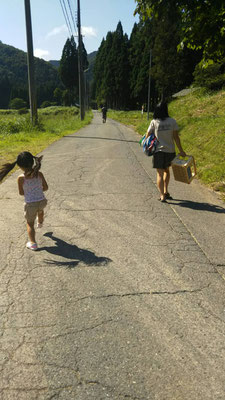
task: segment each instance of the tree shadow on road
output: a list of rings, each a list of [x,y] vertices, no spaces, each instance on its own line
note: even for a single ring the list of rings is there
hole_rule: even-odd
[[[51,264],[57,266],[64,266],[68,268],[73,268],[79,265],[79,263],[83,263],[89,266],[97,267],[100,266],[105,266],[113,260],[106,257],[99,257],[89,250],[79,248],[75,245],[70,244],[59,238],[53,235],[53,232],[46,232],[43,236],[49,237],[55,242],[55,246],[46,246],[38,249],[38,251],[46,251],[49,253],[60,257],[66,259],[66,261],[56,260],[52,260],[46,259],[44,263]]]
[[[225,214],[225,208],[224,208],[220,206],[203,202],[203,203],[193,201],[177,199],[173,199],[170,204],[177,205],[185,208],[189,208],[195,210],[212,212],[217,213]]]
[[[86,139],[103,140],[115,141],[124,142],[135,143],[139,143],[139,141],[133,140],[119,139],[115,138],[101,137],[82,136],[74,135],[76,136],[65,135],[64,138],[81,139]]]

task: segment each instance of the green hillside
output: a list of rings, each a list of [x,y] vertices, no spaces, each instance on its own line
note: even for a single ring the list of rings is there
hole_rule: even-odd
[[[8,45],[4,44],[0,40],[0,108],[8,108],[9,101],[13,98],[18,97],[23,98],[28,104],[28,80],[27,57],[27,53]],[[45,100],[53,101],[53,92],[56,87],[60,87],[62,85],[58,76],[57,69],[49,63],[41,59],[35,57],[35,69],[38,106]]]
[[[224,90],[211,94],[205,94],[203,91],[199,90],[182,97],[178,97],[169,104],[169,114],[176,119],[180,128],[180,135],[183,147],[187,154],[194,155],[197,165],[197,177],[203,183],[220,192],[225,199],[225,92]],[[140,112],[113,112],[109,112],[109,117],[120,121],[127,125],[133,126],[140,134],[144,134],[149,124],[147,120],[147,116],[142,117]]]

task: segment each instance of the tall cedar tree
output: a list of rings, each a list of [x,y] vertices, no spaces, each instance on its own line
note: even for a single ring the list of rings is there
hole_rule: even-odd
[[[188,49],[184,46],[182,50],[178,52],[178,46],[181,39],[181,18],[179,10],[176,4],[172,1],[163,9],[161,9],[157,17],[151,19],[153,30],[152,28],[153,40],[153,59],[152,76],[155,82],[158,91],[161,98],[168,98],[177,91],[191,84],[193,80],[193,72],[196,65],[199,62],[202,55],[201,51],[195,51]]]
[[[102,42],[97,53],[94,71],[94,81],[95,97],[99,105],[100,103],[106,102],[108,107],[120,109],[128,107],[129,103],[129,84],[128,80],[129,72],[129,66],[128,51],[129,43],[127,35],[123,33],[123,29],[120,21],[115,32],[108,32],[106,38]]]
[[[180,16],[176,8],[168,4],[166,8],[162,10],[158,18],[152,18],[153,32],[153,38],[154,42],[153,47],[153,55],[154,61],[152,69],[152,77],[156,82],[156,86],[162,98],[168,97],[174,93],[179,88],[180,62],[177,52],[177,48],[180,38],[180,32],[179,28],[180,24]]]
[[[142,105],[147,106],[148,92],[150,69],[150,50],[152,50],[152,29],[151,24],[149,20],[143,22],[135,23],[130,37],[129,62],[130,60],[130,89],[131,107],[140,109]],[[155,91],[155,84],[152,78],[151,79],[150,103],[154,105],[157,94]]]
[[[68,38],[64,46],[61,59],[60,62],[59,71],[59,75],[62,81],[65,86],[74,96],[78,95],[79,86],[78,65],[78,51],[73,36],[70,39]]]
[[[129,44],[127,34],[123,35],[123,30],[121,22],[119,22],[113,36],[113,41],[111,50],[112,60],[112,69],[114,77],[114,82],[115,94],[113,97],[113,108],[119,109],[123,109],[127,107],[129,103],[129,83],[128,79],[129,75],[129,59],[128,48]]]

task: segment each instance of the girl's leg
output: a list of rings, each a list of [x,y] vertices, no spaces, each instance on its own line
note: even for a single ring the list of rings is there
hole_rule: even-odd
[[[38,224],[43,224],[44,218],[44,210],[40,210],[39,212],[38,210],[37,219]]]
[[[157,169],[157,186],[160,193],[160,198],[161,200],[165,200],[164,189],[164,176],[165,170],[163,169]]]
[[[170,173],[169,166],[168,168],[164,170],[163,178],[164,184],[164,194],[168,193],[168,187],[170,179]]]
[[[32,222],[28,222],[27,220],[27,230],[29,239],[32,244],[35,243],[36,243],[35,240],[35,234],[34,225],[34,221]]]

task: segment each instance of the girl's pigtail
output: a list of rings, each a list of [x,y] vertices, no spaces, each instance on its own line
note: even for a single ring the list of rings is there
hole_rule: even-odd
[[[16,160],[14,163],[8,163],[4,164],[0,170],[0,183],[6,175],[16,166],[17,162]]]
[[[41,161],[43,157],[44,156],[36,157],[34,155],[35,162],[35,166],[33,168],[32,176],[37,177],[38,173],[39,169],[40,171],[41,165]]]

